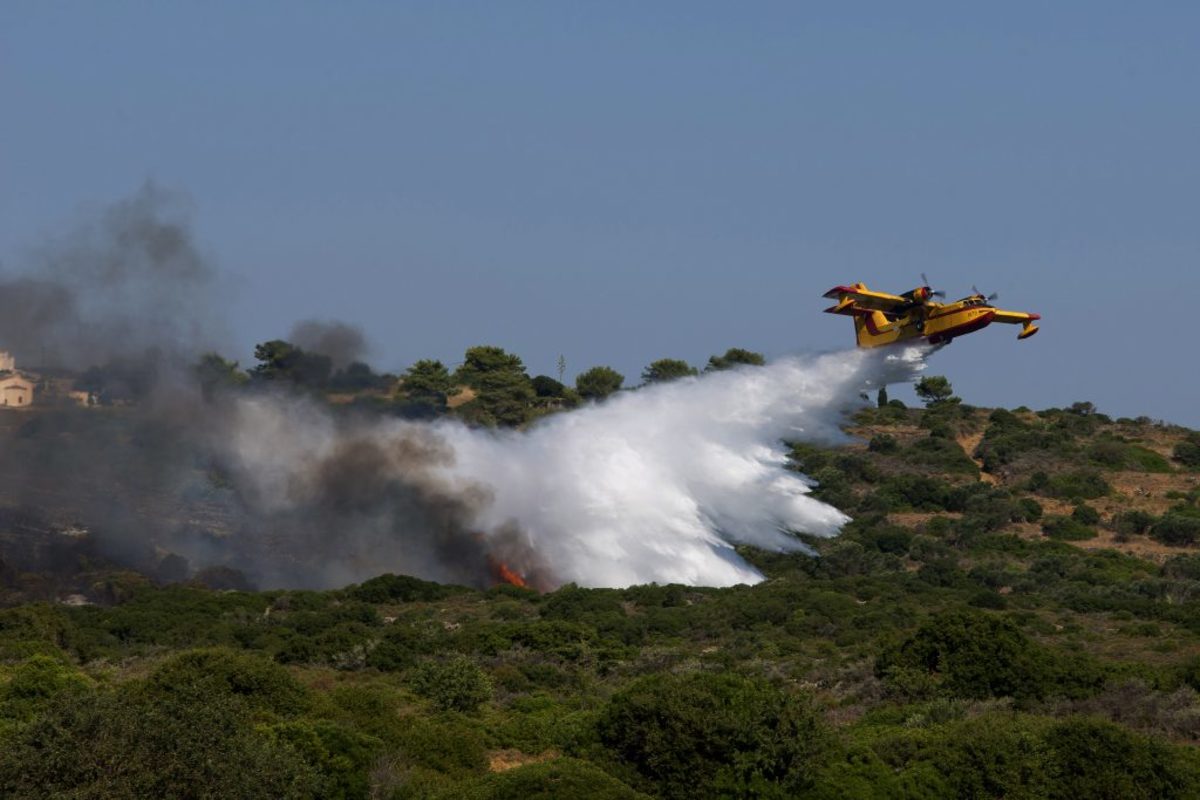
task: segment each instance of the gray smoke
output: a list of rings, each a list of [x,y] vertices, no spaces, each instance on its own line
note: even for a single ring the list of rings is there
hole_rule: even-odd
[[[0,277],[0,348],[14,352],[20,366],[54,376],[63,368],[115,405],[100,409],[75,408],[43,386],[34,413],[0,418],[0,562],[44,565],[49,558],[68,571],[100,557],[150,574],[178,578],[217,568],[235,568],[259,586],[332,586],[391,570],[461,583],[486,583],[486,553],[471,523],[487,493],[480,488],[445,485],[431,478],[431,470],[450,456],[439,436],[428,428],[381,444],[372,438],[371,419],[356,411],[328,412],[286,385],[271,381],[235,389],[199,385],[195,364],[223,340],[221,279],[195,243],[183,197],[150,184],[38,249],[25,268]],[[341,366],[364,356],[367,341],[359,329],[340,322],[306,321],[291,330],[292,342]],[[263,491],[272,481],[272,467],[250,471],[239,460],[241,441],[247,434],[278,457],[305,459],[306,480],[289,479],[286,504]],[[293,451],[298,425],[325,432],[337,445],[318,455]],[[274,431],[255,409],[266,409],[283,427]],[[62,530],[88,530],[87,537],[54,538]],[[4,519],[41,520],[38,524],[21,523],[21,536]]]
[[[361,328],[344,322],[333,320],[326,321],[311,319],[296,323],[291,330],[287,340],[306,351],[326,356],[331,360],[334,369],[340,369],[354,362],[363,360],[370,350],[367,340]]]
[[[224,327],[219,303],[217,274],[199,253],[190,229],[187,203],[182,196],[147,182],[134,196],[109,206],[96,218],[39,248],[27,269],[11,274],[0,273],[0,346],[15,353],[19,365],[84,369],[108,362],[144,358],[147,353],[192,355],[216,347],[224,341]]]

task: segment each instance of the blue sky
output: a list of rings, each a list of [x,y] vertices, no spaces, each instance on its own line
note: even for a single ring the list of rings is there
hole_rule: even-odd
[[[134,192],[147,178],[190,195],[199,238],[220,268],[237,276],[229,310],[241,358],[259,341],[283,335],[299,317],[337,318],[360,323],[374,344],[374,363],[394,370],[424,356],[455,362],[469,344],[496,343],[522,355],[533,372],[552,373],[560,352],[573,372],[609,363],[633,379],[651,359],[670,355],[698,363],[732,345],[780,354],[843,347],[854,341],[848,321],[821,314],[827,287],[856,280],[898,292],[917,285],[921,271],[954,296],[978,286],[1001,294],[1000,305],[1043,314],[1042,333],[1018,344],[1015,328],[996,326],[955,343],[932,362],[968,402],[1043,407],[1087,399],[1113,415],[1148,415],[1200,427],[1200,377],[1189,318],[1200,290],[1200,102],[1200,6],[1189,3],[454,3],[9,3],[0,8],[0,257],[10,265],[79,215]]]

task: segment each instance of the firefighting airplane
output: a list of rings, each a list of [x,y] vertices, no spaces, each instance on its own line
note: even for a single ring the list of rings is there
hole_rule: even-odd
[[[996,298],[995,293],[986,297],[976,289],[972,295],[951,303],[936,302],[931,298],[944,296],[944,292],[931,290],[927,280],[922,274],[923,285],[900,295],[896,295],[869,290],[863,282],[848,286],[837,286],[825,293],[824,297],[839,300],[835,305],[824,310],[828,313],[847,315],[854,319],[858,347],[875,347],[924,337],[932,344],[946,344],[955,338],[981,329],[992,323],[1024,324],[1017,339],[1027,339],[1040,329],[1032,323],[1040,318],[1039,314],[1000,310],[989,303]]]

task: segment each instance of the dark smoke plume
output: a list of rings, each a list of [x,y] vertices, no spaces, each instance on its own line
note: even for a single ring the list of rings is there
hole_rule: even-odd
[[[98,219],[44,245],[36,253],[30,268],[17,274],[0,274],[0,346],[12,351],[21,365],[82,370],[105,362],[142,358],[149,351],[165,354],[195,354],[222,344],[224,331],[217,294],[217,275],[196,247],[189,226],[187,205],[181,196],[148,183],[132,197],[108,207]]]
[[[9,349],[25,369],[68,370],[112,407],[83,409],[52,398],[45,384],[34,413],[0,418],[0,513],[0,554],[19,561],[38,566],[49,552],[67,569],[99,556],[168,580],[233,567],[261,586],[334,586],[392,570],[463,583],[490,582],[482,539],[469,525],[487,494],[471,486],[447,486],[429,478],[429,466],[450,458],[449,448],[428,428],[380,444],[372,439],[367,421],[349,414],[334,415],[274,382],[223,391],[199,391],[194,364],[223,341],[221,279],[196,246],[183,198],[149,183],[130,198],[113,204],[92,220],[39,248],[27,270],[0,276],[0,349]],[[292,329],[293,343],[343,366],[367,351],[363,332],[345,323],[307,321]],[[247,462],[241,450],[251,439],[256,447],[296,461],[278,466],[290,476],[282,496],[270,480],[281,470],[271,463]],[[288,444],[316,430],[337,446],[297,452]],[[4,519],[41,519],[40,525],[19,524],[43,537],[38,542],[4,527]],[[307,432],[293,429],[299,419],[307,420]]]
[[[298,322],[292,328],[287,340],[305,351],[326,356],[331,360],[334,369],[340,369],[354,362],[363,360],[370,350],[366,337],[359,327],[339,321],[324,321],[315,319]]]

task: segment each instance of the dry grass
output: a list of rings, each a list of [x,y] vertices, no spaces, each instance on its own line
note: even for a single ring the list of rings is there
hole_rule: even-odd
[[[494,750],[488,754],[488,767],[490,772],[502,772],[515,768],[545,762],[558,758],[562,755],[552,749],[536,755],[531,755],[515,749]]]
[[[457,408],[473,400],[477,397],[477,393],[469,387],[464,386],[460,386],[453,389],[455,393],[448,396],[447,401],[447,406],[452,409]]]

